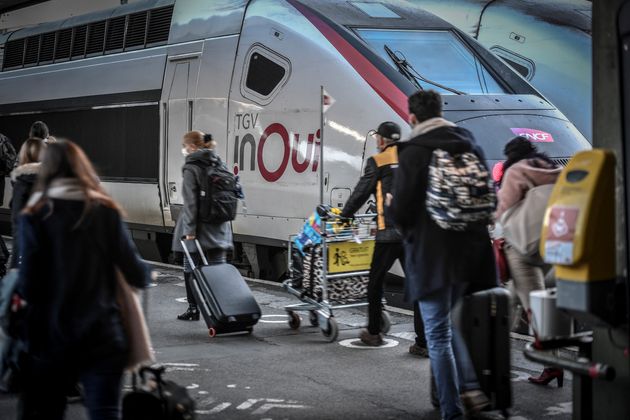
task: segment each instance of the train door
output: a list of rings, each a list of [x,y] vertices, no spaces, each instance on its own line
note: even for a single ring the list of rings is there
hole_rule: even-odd
[[[164,130],[165,141],[164,146],[163,175],[165,195],[165,204],[170,206],[182,204],[181,187],[181,169],[184,162],[184,158],[181,152],[181,138],[186,132],[192,130],[193,122],[193,111],[199,66],[199,55],[188,55],[184,57],[169,57],[165,80],[165,88],[163,92]]]

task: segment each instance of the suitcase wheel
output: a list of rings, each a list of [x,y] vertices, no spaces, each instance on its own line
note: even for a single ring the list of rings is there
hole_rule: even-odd
[[[208,329],[208,333],[209,337],[214,338],[217,334],[217,332],[215,328],[212,327]]]
[[[322,329],[322,333],[327,340],[329,342],[333,342],[337,339],[339,331],[339,328],[337,322],[334,318],[335,317],[330,317],[329,319],[328,317],[327,325],[326,329]]]
[[[288,314],[288,323],[290,328],[294,330],[295,330],[299,329],[301,321],[301,320],[298,314],[292,311],[290,311],[286,314]]]

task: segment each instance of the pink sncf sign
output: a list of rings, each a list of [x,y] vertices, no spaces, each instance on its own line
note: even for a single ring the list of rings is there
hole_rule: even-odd
[[[510,128],[514,135],[525,137],[532,142],[545,143],[555,142],[553,136],[549,133],[543,131],[527,128]]]

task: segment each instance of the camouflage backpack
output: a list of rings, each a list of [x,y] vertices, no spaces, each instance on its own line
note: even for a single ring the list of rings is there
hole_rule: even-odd
[[[433,151],[429,171],[429,177],[426,195],[426,208],[432,220],[442,228],[447,230],[464,231],[474,224],[491,223],[496,204],[496,195],[493,183],[488,170],[476,154],[470,152],[453,155],[441,149],[437,149]]]

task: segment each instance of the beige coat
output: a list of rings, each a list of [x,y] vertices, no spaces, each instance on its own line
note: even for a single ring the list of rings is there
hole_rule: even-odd
[[[500,220],[501,215],[524,198],[528,190],[537,186],[551,184],[555,183],[562,169],[554,166],[539,158],[521,160],[510,167],[504,175],[498,195],[498,206],[495,215],[495,220]]]

